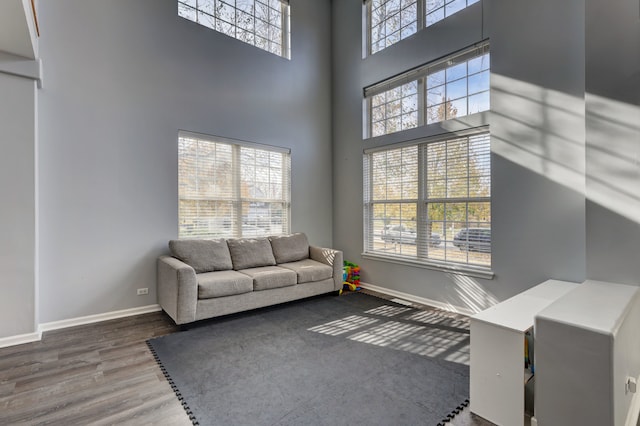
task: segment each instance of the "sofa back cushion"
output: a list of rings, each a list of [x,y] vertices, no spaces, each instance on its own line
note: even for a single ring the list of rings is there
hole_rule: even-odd
[[[289,235],[269,237],[276,262],[278,264],[293,262],[309,258],[309,243],[307,237],[304,233],[297,233]]]
[[[210,272],[220,270],[231,270],[233,266],[228,246],[226,240],[222,239],[216,240],[191,239],[170,240],[169,246],[172,256],[177,258],[194,268],[196,273]]]
[[[276,263],[269,240],[266,238],[243,238],[239,239],[230,239],[226,241],[228,245],[233,265],[233,269],[238,270],[266,266],[274,266]]]

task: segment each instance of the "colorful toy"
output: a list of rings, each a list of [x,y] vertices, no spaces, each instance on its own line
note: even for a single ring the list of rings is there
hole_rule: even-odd
[[[344,261],[343,274],[343,289],[345,290],[356,291],[361,289],[360,284],[360,267],[352,262]]]

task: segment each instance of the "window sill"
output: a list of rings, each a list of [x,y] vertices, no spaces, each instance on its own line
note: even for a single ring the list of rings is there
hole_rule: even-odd
[[[493,279],[495,274],[492,270],[484,268],[462,265],[455,265],[437,262],[438,261],[419,261],[397,256],[393,256],[370,253],[362,253],[361,256],[365,259],[387,262],[397,264],[410,266],[450,273],[486,279]]]

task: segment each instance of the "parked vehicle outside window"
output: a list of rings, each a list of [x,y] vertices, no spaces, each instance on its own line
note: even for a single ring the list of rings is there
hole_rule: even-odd
[[[457,233],[454,237],[453,244],[461,250],[491,252],[491,228],[464,228]]]
[[[397,244],[405,244],[416,245],[417,237],[416,230],[407,228],[402,225],[387,225],[384,230],[381,238],[383,241]],[[429,246],[435,247],[441,245],[441,236],[437,233],[431,233],[431,235],[428,242]]]

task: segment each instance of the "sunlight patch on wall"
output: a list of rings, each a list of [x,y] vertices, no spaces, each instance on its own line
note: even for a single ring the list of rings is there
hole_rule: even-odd
[[[467,307],[475,313],[480,312],[494,305],[500,301],[480,285],[476,280],[469,276],[454,274],[446,274],[456,285],[455,291],[461,301],[462,300]]]
[[[555,182],[584,194],[585,182],[585,124],[584,99],[493,73],[491,77],[491,103],[492,107],[491,120],[492,151],[516,164],[531,170]]]
[[[587,93],[586,101],[587,136],[586,140],[587,150],[587,198],[592,201],[636,223],[640,223],[640,106],[628,104]]]

